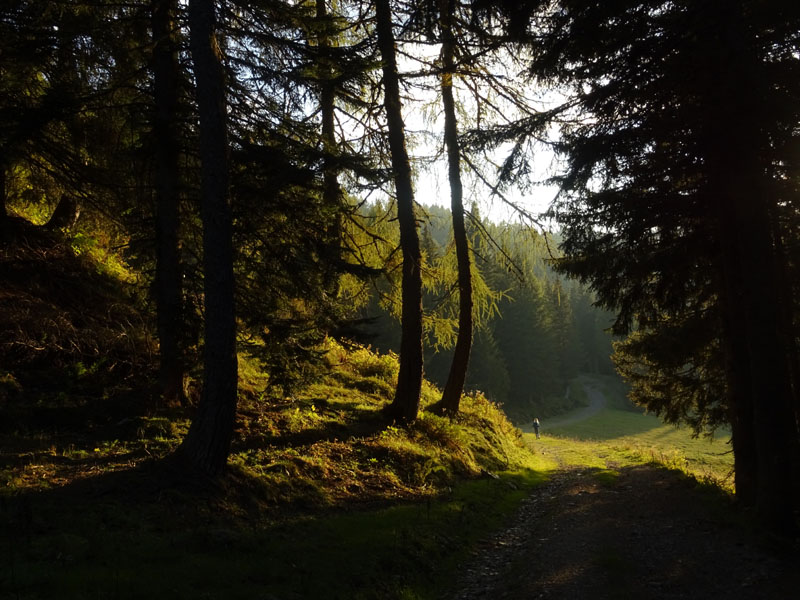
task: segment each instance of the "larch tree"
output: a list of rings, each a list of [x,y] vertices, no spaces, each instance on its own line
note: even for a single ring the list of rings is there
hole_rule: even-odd
[[[461,172],[461,157],[458,136],[458,124],[453,86],[453,79],[456,73],[456,43],[454,25],[456,0],[441,0],[439,23],[442,44],[441,53],[441,90],[444,113],[444,136],[448,165],[453,233],[457,259],[459,300],[458,323],[458,333],[448,378],[441,397],[440,408],[444,413],[453,415],[458,412],[468,368],[473,334],[472,268],[469,243],[465,224]]]
[[[406,146],[398,70],[390,0],[375,0],[377,41],[381,56],[384,96],[388,135],[397,204],[397,215],[400,231],[400,247],[403,255],[402,270],[402,303],[400,365],[397,385],[393,402],[387,408],[387,415],[400,422],[411,422],[416,419],[419,409],[423,370],[422,333],[422,286],[421,267],[422,259],[415,210],[411,168]]]

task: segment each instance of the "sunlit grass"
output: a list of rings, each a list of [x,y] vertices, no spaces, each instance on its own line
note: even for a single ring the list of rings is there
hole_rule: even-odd
[[[657,417],[626,408],[626,403],[621,388],[595,382],[598,388],[602,389],[607,396],[608,406],[597,414],[577,423],[548,429],[546,422],[542,422],[542,440],[535,440],[531,434],[526,434],[526,441],[542,451],[558,452],[560,459],[567,464],[604,468],[611,464],[627,465],[633,462],[651,461],[683,471],[703,481],[709,480],[729,491],[732,487],[733,457],[728,443],[729,433],[722,429],[711,437],[694,437],[689,429],[665,424]]]
[[[185,433],[186,420],[159,416],[128,418],[116,437],[43,448],[42,454],[28,456],[26,466],[9,470],[5,498],[13,530],[23,541],[14,547],[14,555],[0,562],[0,580],[13,581],[11,597],[112,598],[168,597],[233,599],[262,597],[265,590],[276,597],[434,600],[451,587],[455,573],[476,542],[503,524],[523,498],[558,464],[546,453],[531,452],[501,410],[479,393],[463,398],[463,413],[454,421],[423,410],[414,426],[390,425],[379,411],[392,398],[386,394],[396,373],[396,357],[381,358],[361,349],[351,361],[348,355],[335,356],[332,376],[289,397],[271,398],[263,389],[266,382],[255,362],[245,356],[240,363],[240,412],[228,477],[212,490],[161,487],[147,478],[148,466],[138,475],[120,462],[144,450],[157,457],[169,453]],[[423,392],[423,409],[440,398],[440,391],[427,383]],[[35,487],[39,491],[33,504],[27,495]],[[93,510],[86,510],[88,492]]]

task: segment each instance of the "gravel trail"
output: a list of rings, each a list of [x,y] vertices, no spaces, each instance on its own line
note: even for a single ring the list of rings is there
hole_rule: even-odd
[[[747,522],[721,499],[698,487],[694,480],[651,464],[624,468],[607,461],[607,468],[617,472],[617,477],[594,477],[595,470],[564,467],[523,501],[508,525],[480,544],[459,575],[457,589],[446,600],[524,600],[539,599],[558,600],[605,599],[686,600],[732,599],[737,600],[792,600],[800,597],[800,541],[790,550],[777,551],[756,531],[748,531]],[[598,413],[606,404],[601,392],[587,386],[590,405],[570,418],[541,424],[544,432],[548,426],[565,425]],[[558,457],[558,448],[549,445],[548,449]]]

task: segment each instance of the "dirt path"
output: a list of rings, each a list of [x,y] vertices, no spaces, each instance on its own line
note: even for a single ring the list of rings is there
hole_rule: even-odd
[[[775,554],[740,523],[736,523],[733,509],[683,476],[655,466],[624,467],[608,464],[618,477],[596,477],[594,470],[565,467],[525,500],[509,525],[482,544],[462,570],[457,590],[449,600],[539,599],[564,600],[584,599],[708,600],[717,598],[786,600],[796,598],[800,583],[800,554],[796,551],[789,556]],[[600,412],[607,402],[598,389],[586,386],[590,405],[566,418],[541,424],[544,430],[577,422]],[[549,447],[558,461],[558,447]]]
[[[548,429],[567,426],[584,420],[600,412],[606,405],[606,399],[602,392],[595,388],[589,385],[583,385],[589,400],[589,405],[578,410],[567,416],[553,418],[555,419],[542,420],[541,429],[542,433],[546,432]],[[521,430],[527,433],[533,433],[532,425],[528,424],[520,427]]]
[[[564,470],[526,499],[509,526],[484,543],[462,571],[459,586],[451,600],[516,599],[695,599],[788,599],[798,597],[800,554],[782,558],[754,540],[740,525],[734,525],[727,510],[695,487],[694,483],[670,471],[650,466],[622,467],[615,484],[602,483],[590,471]]]

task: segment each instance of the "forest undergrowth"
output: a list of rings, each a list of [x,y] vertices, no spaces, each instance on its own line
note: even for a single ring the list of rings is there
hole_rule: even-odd
[[[451,590],[459,567],[480,541],[508,521],[522,501],[562,466],[581,464],[600,478],[614,478],[613,465],[658,461],[677,467],[666,452],[637,452],[606,441],[593,442],[548,436],[534,442],[507,419],[501,408],[478,393],[464,396],[458,418],[448,420],[425,410],[441,397],[438,388],[425,382],[419,419],[409,427],[392,426],[381,410],[392,399],[398,358],[329,339],[324,346],[323,377],[289,395],[274,395],[256,359],[240,354],[238,423],[227,474],[213,483],[184,478],[166,458],[179,444],[188,427],[193,406],[167,408],[156,402],[154,350],[141,300],[120,283],[120,278],[55,235],[20,223],[14,243],[2,246],[0,273],[3,326],[0,408],[5,417],[0,425],[0,510],[3,526],[0,565],[0,599],[103,598],[438,598]]]
[[[0,405],[5,416],[0,427],[0,509],[3,525],[0,598],[119,598],[164,597],[251,598],[267,590],[277,598],[321,597],[374,598],[405,597],[406,590],[436,588],[475,539],[499,524],[531,487],[543,481],[546,464],[524,446],[520,433],[497,406],[478,393],[464,397],[458,418],[448,420],[425,410],[441,396],[435,386],[424,384],[421,416],[409,427],[392,426],[381,410],[391,399],[398,368],[396,357],[328,340],[324,347],[323,377],[289,395],[272,394],[256,359],[241,353],[237,426],[227,473],[220,481],[202,482],[183,477],[167,459],[186,433],[194,407],[161,407],[154,392],[155,356],[146,310],[117,277],[57,235],[19,220],[0,252],[3,327]]]

